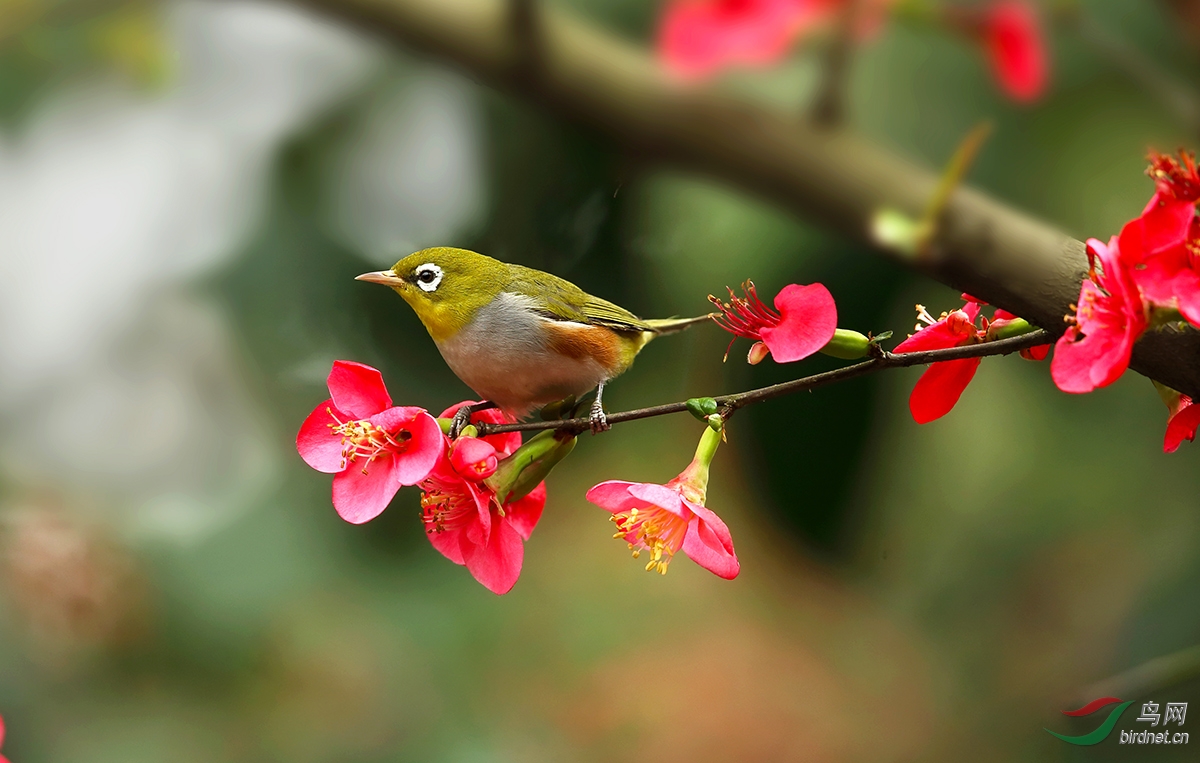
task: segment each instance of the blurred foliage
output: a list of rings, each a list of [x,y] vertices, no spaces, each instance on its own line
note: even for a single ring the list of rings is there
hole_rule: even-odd
[[[454,244],[554,272],[646,316],[693,315],[709,308],[704,297],[752,277],[765,295],[790,282],[825,282],[837,299],[841,325],[864,331],[908,331],[917,300],[936,312],[957,305],[957,296],[821,229],[708,180],[660,168],[512,98],[461,81],[403,52],[380,55],[372,42],[351,38],[365,61],[322,106],[294,116],[261,151],[262,185],[237,177],[249,223],[228,236],[236,252],[145,291],[209,310],[250,411],[242,412],[211,379],[201,409],[219,421],[260,421],[267,489],[203,507],[229,520],[166,539],[125,524],[121,498],[52,481],[32,485],[10,454],[26,446],[19,433],[62,426],[35,411],[4,409],[0,462],[0,707],[9,728],[4,753],[15,762],[611,760],[1046,761],[1135,759],[1111,739],[1093,750],[1072,749],[1041,730],[1085,733],[1091,721],[1059,716],[1088,683],[1200,640],[1200,529],[1194,447],[1166,457],[1159,450],[1166,413],[1146,381],[1134,375],[1083,399],[1056,392],[1043,364],[989,358],[951,416],[919,428],[905,406],[919,368],[866,378],[740,412],[715,467],[709,502],[730,524],[745,571],[729,584],[679,560],[664,579],[645,575],[582,494],[600,479],[667,480],[686,464],[702,425],[686,416],[631,423],[583,443],[550,480],[550,501],[515,591],[497,599],[423,540],[415,490],[403,490],[383,517],[360,528],[340,522],[329,505],[329,478],[306,469],[292,449],[296,425],[324,395],[323,378],[335,357],[379,366],[395,400],[439,410],[469,395],[396,295],[352,279],[408,253],[363,245],[339,227],[338,198],[352,198],[346,166],[386,99],[408,99],[441,116],[426,126],[401,109],[394,141],[415,140],[411,160],[450,155],[378,205],[378,215],[424,221],[413,245]],[[1154,101],[1067,32],[1055,35],[1055,91],[1043,104],[1020,110],[998,98],[975,51],[930,29],[894,24],[857,55],[850,95],[854,129],[932,166],[941,166],[964,134],[984,117],[997,125],[969,181],[1078,235],[1107,237],[1142,206],[1150,190],[1141,174],[1144,149],[1196,142]],[[302,51],[332,30],[255,6],[8,2],[0,7],[0,111],[11,123],[0,157],[20,166],[45,104],[111,86],[113,74],[136,92],[134,108],[152,110],[190,88],[183,66],[222,68],[221,45],[188,53],[181,41],[202,13],[216,13],[254,48],[285,43]],[[653,345],[605,395],[610,411],[763,385],[836,365],[823,357],[792,366],[745,366],[743,341],[720,363],[728,338],[699,328]],[[1154,3],[1084,2],[1094,17],[1184,81],[1200,82],[1196,55]],[[812,95],[818,73],[809,50],[777,71],[732,74],[724,85],[798,112]],[[577,1],[564,3],[637,40],[649,39],[654,3]],[[306,85],[329,67],[325,59],[296,55],[295,78]],[[131,324],[158,321],[148,294],[130,296]],[[1154,694],[1159,701],[1200,701],[1196,681]],[[103,362],[132,378],[139,372],[116,350],[96,348]],[[233,112],[216,120],[238,141],[249,131]],[[1188,760],[1182,751],[1136,751],[1137,759]],[[201,358],[202,340],[187,334],[172,344]],[[482,201],[445,216],[440,210],[473,193]],[[446,92],[453,103],[417,99]]]
[[[160,4],[154,0],[6,0],[0,8],[0,117],[12,118],[26,112],[37,98],[74,79],[93,76],[99,71],[116,71],[143,86],[163,86],[170,75],[171,52]]]

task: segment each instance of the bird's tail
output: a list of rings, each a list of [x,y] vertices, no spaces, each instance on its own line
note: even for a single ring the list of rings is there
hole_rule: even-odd
[[[648,325],[655,336],[677,333],[697,324],[711,322],[714,313],[690,318],[648,319],[643,321]]]

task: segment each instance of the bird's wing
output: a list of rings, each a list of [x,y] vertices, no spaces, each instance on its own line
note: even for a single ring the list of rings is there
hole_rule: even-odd
[[[541,315],[552,320],[567,321],[603,326],[620,331],[643,331],[652,330],[649,324],[624,308],[589,294],[567,281],[550,274],[510,264],[512,278],[508,288],[530,299],[536,311]]]

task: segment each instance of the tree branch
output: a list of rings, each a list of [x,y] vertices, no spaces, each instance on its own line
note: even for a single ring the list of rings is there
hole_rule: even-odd
[[[1171,654],[1152,659],[1125,672],[1102,680],[1087,687],[1078,694],[1076,699],[1079,707],[1098,697],[1111,696],[1125,698],[1136,698],[1145,697],[1152,692],[1170,688],[1192,680],[1200,675],[1200,646],[1193,646]]]
[[[850,71],[855,45],[855,36],[861,0],[847,0],[839,11],[835,29],[825,52],[819,90],[814,100],[812,115],[814,123],[827,128],[839,126],[845,121],[847,93]]]
[[[928,364],[934,362],[1008,354],[1050,342],[1053,338],[1048,332],[1039,329],[1017,337],[946,349],[897,354],[877,349],[876,357],[853,365],[761,388],[713,398],[724,412],[726,418],[743,407],[862,376],[884,369]],[[482,423],[475,423],[479,436],[512,432],[536,431],[549,429],[582,432],[590,429],[590,420],[585,417],[551,421],[535,421],[501,425]],[[688,410],[686,402],[677,402],[627,411],[607,414],[606,419],[610,425],[636,420],[683,412]]]
[[[937,186],[937,176],[845,131],[825,130],[797,123],[794,116],[745,102],[717,90],[684,86],[669,79],[646,52],[578,20],[558,8],[542,5],[539,15],[539,75],[534,88],[520,74],[520,44],[506,18],[510,6],[502,0],[294,0],[299,3],[342,18],[453,63],[483,81],[534,100],[551,111],[599,131],[641,155],[695,169],[762,195],[804,216],[865,241],[870,241],[870,223],[884,206],[917,218]],[[1064,329],[1063,318],[1077,298],[1086,267],[1084,244],[1049,225],[968,188],[959,188],[951,197],[927,256],[915,259],[893,252],[886,253],[940,281],[994,304],[1058,335]],[[1146,334],[1135,349],[1132,368],[1192,397],[1200,397],[1200,332]]]

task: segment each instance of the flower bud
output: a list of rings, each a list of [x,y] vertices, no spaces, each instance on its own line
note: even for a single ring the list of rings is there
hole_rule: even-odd
[[[870,346],[870,340],[864,335],[858,332],[839,328],[835,332],[834,337],[819,351],[823,354],[836,358],[849,360],[863,358],[868,354]]]
[[[516,451],[500,462],[495,472],[483,482],[495,493],[502,506],[517,500],[528,494],[542,482],[557,463],[567,456],[575,446],[576,436],[553,430],[549,430],[540,433],[525,443]]]
[[[991,341],[1010,338],[1026,334],[1035,330],[1037,328],[1018,316],[1011,318],[1001,318],[992,320],[988,325],[987,340]]]
[[[450,456],[451,465],[458,474],[474,481],[481,481],[495,473],[498,467],[499,461],[496,449],[490,444],[473,436],[461,436],[451,445]]]
[[[766,345],[760,341],[754,343],[749,349],[747,357],[747,362],[751,365],[757,365],[767,358],[770,352]]]

